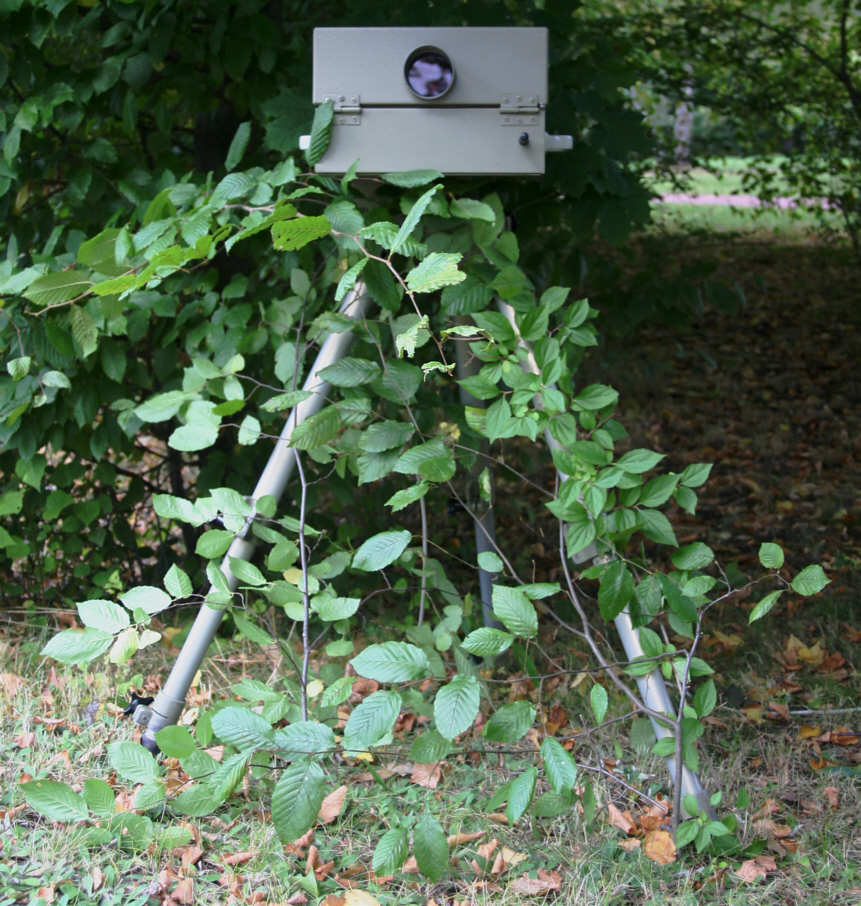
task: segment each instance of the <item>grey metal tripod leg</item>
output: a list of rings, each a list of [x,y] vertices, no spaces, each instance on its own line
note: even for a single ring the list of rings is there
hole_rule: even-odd
[[[476,551],[477,555],[489,551],[494,551],[495,531],[493,501],[493,485],[491,480],[490,485],[490,500],[485,500],[479,495],[473,504]],[[479,582],[483,621],[484,626],[502,628],[493,613],[492,587],[497,578],[497,574],[489,572],[479,567]],[[481,364],[470,352],[468,345],[459,341],[456,345],[456,356],[457,374],[460,379],[477,373]],[[470,395],[465,388],[459,387],[461,405],[485,409],[485,402]],[[486,452],[488,446],[486,442],[482,444],[482,450]]]
[[[656,712],[666,714],[670,720],[675,720],[672,704],[662,674],[658,668],[651,673],[636,680],[643,701],[648,708]],[[627,609],[615,617],[614,624],[629,660],[645,656],[637,634]],[[682,795],[693,794],[704,814],[713,815],[714,811],[710,804],[708,795],[695,773],[683,766],[682,775]],[[540,375],[540,369],[527,343],[521,339],[521,343],[528,354],[522,365],[523,369]],[[517,327],[514,308],[500,301],[497,305],[517,333]],[[656,719],[649,717],[657,740],[674,734]],[[593,558],[598,554],[595,546],[591,545],[585,550],[580,552],[577,557],[578,563]],[[676,780],[676,765],[674,757],[668,757],[665,762],[674,784]],[[545,436],[548,447],[552,450],[561,448],[561,444],[546,430]],[[569,477],[557,469],[560,481]]]
[[[252,512],[230,546],[220,566],[232,591],[240,584],[229,568],[230,557],[250,560],[255,545],[245,537],[254,519],[256,501],[265,496],[280,498],[295,464],[295,450],[289,445],[292,432],[298,425],[323,407],[330,385],[317,377],[317,373],[343,356],[352,342],[352,333],[346,332],[326,335],[303,388],[314,395],[296,405],[288,418],[251,496]],[[203,603],[167,680],[151,706],[139,706],[134,715],[136,722],[146,725],[141,742],[152,751],[157,751],[155,732],[165,726],[176,723],[184,706],[188,690],[223,617],[223,610]],[[355,288],[346,298],[340,312],[357,321],[363,317],[371,301],[362,284]]]

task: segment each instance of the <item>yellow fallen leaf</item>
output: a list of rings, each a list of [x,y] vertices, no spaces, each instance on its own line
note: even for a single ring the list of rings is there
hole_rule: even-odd
[[[646,857],[660,865],[666,865],[675,861],[676,848],[671,834],[664,830],[653,830],[646,834],[643,844],[643,851]]]
[[[370,893],[357,889],[351,889],[345,893],[344,900],[345,906],[381,906],[380,901]]]

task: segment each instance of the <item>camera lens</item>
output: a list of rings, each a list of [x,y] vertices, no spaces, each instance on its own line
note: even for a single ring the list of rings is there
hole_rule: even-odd
[[[424,46],[413,51],[406,60],[404,67],[404,75],[409,88],[417,97],[427,100],[434,100],[442,97],[451,89],[455,78],[454,68],[448,56],[439,48],[431,46]]]

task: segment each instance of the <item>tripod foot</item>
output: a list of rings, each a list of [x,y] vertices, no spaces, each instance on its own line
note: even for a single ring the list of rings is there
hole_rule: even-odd
[[[155,740],[145,732],[141,739],[141,745],[147,749],[155,758],[160,754],[160,750]]]

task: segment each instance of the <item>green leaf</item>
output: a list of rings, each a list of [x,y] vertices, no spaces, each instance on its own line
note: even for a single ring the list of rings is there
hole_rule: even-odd
[[[230,144],[225,161],[225,169],[229,171],[233,170],[241,160],[245,152],[251,133],[251,121],[245,121],[239,125]]]
[[[297,755],[311,755],[328,753],[334,750],[335,744],[334,733],[332,729],[316,721],[297,721],[283,728],[275,731],[273,739],[276,746],[291,758]]]
[[[677,541],[671,523],[664,513],[657,510],[643,509],[638,513],[641,532],[648,538],[658,543],[670,546],[677,546]]]
[[[347,619],[357,612],[362,600],[356,597],[335,597],[325,594],[321,594],[312,599],[311,606],[320,619],[326,622],[330,622]]]
[[[712,463],[695,463],[687,466],[680,475],[680,484],[687,487],[698,487],[705,483],[709,476],[712,467]]]
[[[520,700],[500,707],[489,719],[485,725],[483,733],[488,740],[500,742],[513,742],[523,737],[535,721],[536,709],[529,701]]]
[[[114,791],[108,783],[103,780],[95,778],[87,778],[83,784],[83,797],[91,813],[98,817],[111,817],[115,812],[116,797]]]
[[[129,612],[121,606],[109,601],[98,599],[94,599],[78,603],[77,608],[79,617],[84,625],[105,633],[115,634],[127,628],[130,624]]]
[[[503,570],[504,564],[500,557],[494,551],[483,551],[477,555],[477,561],[480,568],[486,572],[494,574],[499,573]]]
[[[439,880],[448,868],[449,860],[449,851],[446,834],[441,826],[432,815],[426,812],[416,823],[413,833],[413,846],[416,860],[420,870],[430,881],[435,882]]]
[[[49,780],[37,780],[20,784],[20,788],[28,804],[35,810],[48,819],[58,821],[76,821],[85,820],[88,816],[88,811],[83,797],[66,784],[61,782]],[[152,762],[152,757],[148,756]]]
[[[784,555],[782,549],[778,544],[772,543],[764,543],[760,545],[758,554],[761,565],[766,568],[773,569],[780,569],[784,563]]]
[[[518,589],[493,584],[492,593],[493,610],[495,614],[510,632],[523,637],[530,638],[536,635],[538,628],[537,614],[534,606],[526,595]]]
[[[537,776],[537,770],[534,766],[530,766],[513,780],[509,788],[507,805],[505,814],[510,825],[514,825],[526,811],[533,797]]]
[[[270,634],[255,622],[242,615],[237,609],[232,609],[232,616],[236,627],[240,634],[254,643],[264,646],[273,645],[275,641]]]
[[[701,542],[695,542],[680,548],[671,555],[671,559],[675,567],[680,570],[691,570],[702,569],[710,564],[714,559],[714,553],[711,548]]]
[[[367,452],[383,452],[401,446],[409,440],[414,432],[413,426],[406,423],[389,420],[385,420],[369,426],[363,433],[359,441],[359,448]],[[322,371],[320,376],[324,376]]]
[[[419,679],[427,675],[430,669],[426,653],[416,646],[405,642],[391,641],[368,646],[349,662],[359,675],[384,683],[401,683]]]
[[[362,258],[353,265],[343,274],[338,283],[335,294],[335,302],[341,302],[350,290],[352,290],[359,276],[368,263],[370,259],[366,258]]]
[[[334,106],[331,100],[327,100],[317,106],[312,123],[309,145],[305,152],[305,156],[309,165],[313,167],[320,161],[328,148],[331,138],[332,125],[334,116]]]
[[[381,370],[377,363],[366,359],[353,357],[345,357],[317,372],[317,376],[336,387],[356,387],[371,382],[380,376]],[[384,423],[398,425],[394,422]]]
[[[431,764],[442,760],[448,756],[452,749],[451,743],[435,729],[430,729],[418,736],[411,745],[408,756],[410,760],[423,764]]]
[[[453,216],[465,219],[479,220],[491,223],[495,222],[495,214],[492,208],[488,205],[482,202],[468,198],[453,200],[450,205],[450,211]]]
[[[362,751],[380,742],[389,734],[400,712],[402,701],[401,696],[396,692],[388,690],[380,690],[368,696],[352,711],[345,727],[343,747],[348,751]]]
[[[616,465],[624,471],[630,474],[641,474],[646,472],[655,467],[665,456],[647,449],[639,448],[630,451],[626,453],[617,461]]]
[[[471,653],[479,657],[485,657],[494,656],[502,653],[510,647],[514,639],[510,633],[491,627],[481,627],[470,632],[463,642],[463,647]]]
[[[775,590],[765,595],[752,609],[749,616],[749,624],[760,619],[770,612],[783,592],[780,590]]]
[[[22,293],[25,298],[37,305],[42,306],[56,305],[72,299],[89,290],[93,283],[88,272],[76,270],[66,270],[42,276],[29,285]]]
[[[195,548],[195,553],[199,556],[209,559],[213,559],[221,557],[227,551],[235,537],[234,533],[226,530],[218,529],[212,529],[205,532],[198,538]]]
[[[120,595],[120,599],[132,612],[137,608],[141,608],[149,614],[156,614],[168,608],[172,603],[172,598],[162,590],[153,586],[137,586]]]
[[[81,306],[72,306],[69,310],[69,323],[72,336],[75,342],[80,349],[82,355],[85,359],[97,349],[98,329],[90,313]]]
[[[271,232],[274,248],[279,251],[292,251],[300,249],[314,241],[329,235],[331,231],[331,224],[325,216],[321,215],[303,217],[279,222],[273,225]]]
[[[231,704],[212,715],[211,724],[213,732],[223,741],[241,751],[253,748],[268,748],[272,746],[273,738],[271,725],[264,718],[245,707]]]
[[[145,783],[157,777],[162,773],[158,763],[147,749],[137,743],[129,741],[117,741],[108,745],[108,759],[111,765],[120,777],[132,783]]]
[[[795,576],[791,583],[792,589],[797,593],[804,596],[808,596],[816,594],[822,590],[830,582],[821,566],[817,564],[811,564],[805,568]]]
[[[717,693],[714,681],[710,677],[698,687],[693,699],[693,706],[700,718],[704,718],[714,710],[717,702]]]
[[[341,425],[340,413],[335,405],[329,405],[303,421],[293,430],[290,440],[290,445],[301,450],[311,450],[324,446],[337,435]]]
[[[382,179],[392,185],[405,188],[410,188],[422,186],[439,179],[443,178],[443,174],[439,171],[434,169],[418,169],[415,170],[392,172],[381,174]]]
[[[678,476],[670,474],[657,476],[649,481],[643,489],[638,500],[639,505],[647,507],[656,507],[662,505],[673,495],[679,480]]]
[[[353,677],[341,677],[329,686],[323,693],[320,700],[320,704],[322,708],[336,707],[346,701],[350,696],[354,679]],[[348,640],[338,640],[341,641],[350,641]]]
[[[606,689],[598,683],[595,683],[590,691],[590,702],[597,724],[602,724],[608,708],[608,695]]]
[[[601,574],[598,596],[599,607],[603,618],[609,622],[621,613],[634,595],[634,580],[632,575],[624,562],[617,560],[609,564]]]
[[[163,518],[176,520],[189,523],[195,527],[201,525],[207,521],[207,517],[199,512],[191,501],[168,494],[157,494],[152,497],[153,507],[156,513]]]
[[[406,242],[410,235],[413,231],[430,203],[434,195],[441,186],[437,185],[424,192],[417,200],[404,220],[392,245],[391,250],[392,254],[397,253]]]
[[[262,429],[259,420],[251,415],[246,415],[241,423],[237,438],[238,445],[252,445],[258,441],[261,437]]]
[[[580,409],[584,409],[589,411],[601,409],[616,403],[618,399],[618,392],[613,388],[609,386],[600,384],[594,384],[583,389],[573,400],[573,404]]]
[[[389,829],[380,839],[375,849],[372,860],[372,868],[376,875],[381,876],[391,875],[405,862],[408,852],[408,843],[406,829],[399,827]]]
[[[381,570],[398,559],[410,542],[412,535],[408,530],[394,530],[379,533],[365,540],[355,554],[352,561],[352,568],[368,572]]]
[[[456,285],[466,279],[466,274],[456,267],[463,256],[459,253],[432,252],[418,265],[409,271],[406,278],[407,285],[412,292],[433,292],[445,286]]]
[[[137,789],[134,800],[134,806],[136,810],[141,811],[150,811],[149,810],[162,807],[165,801],[166,795],[166,791],[164,782],[160,780],[154,780],[146,783]]]
[[[694,602],[682,593],[677,583],[665,575],[660,575],[658,578],[661,588],[670,610],[682,619],[688,622],[692,622],[696,620],[697,611]]]
[[[166,757],[184,758],[192,753],[196,747],[195,741],[186,727],[175,725],[168,725],[156,731],[155,738],[159,748]]]
[[[286,844],[302,836],[316,821],[325,792],[325,776],[322,769],[316,761],[303,759],[292,763],[281,775],[273,791],[271,803],[271,819],[281,842]]]
[[[87,628],[82,631],[74,629],[67,629],[50,639],[40,652],[43,656],[50,657],[60,662],[69,664],[86,663],[103,654],[110,648],[114,640],[113,635],[91,628]]]
[[[445,738],[450,740],[471,727],[478,714],[479,708],[480,688],[477,678],[473,676],[456,675],[449,683],[438,690],[434,702],[434,718],[438,732]]]
[[[577,776],[577,770],[573,758],[556,739],[548,736],[543,740],[540,750],[548,780],[554,791],[558,793],[573,789]]]
[[[196,783],[182,792],[170,801],[171,808],[180,813],[193,817],[200,817],[210,814],[222,803],[208,784]]]
[[[396,512],[424,497],[430,486],[427,482],[422,481],[417,484],[405,489],[398,491],[394,494],[386,501],[386,505],[391,507],[392,512]]]
[[[184,403],[190,399],[192,395],[184,391],[173,390],[158,394],[138,406],[133,410],[135,415],[143,422],[159,422],[168,420],[176,414]]]
[[[29,372],[33,359],[29,356],[22,356],[13,359],[7,362],[6,369],[9,374],[12,378],[16,382],[24,378]]]
[[[267,580],[256,566],[243,559],[230,556],[228,560],[229,569],[239,582],[256,587],[266,584]]]
[[[193,594],[193,586],[190,577],[174,563],[165,575],[163,582],[164,586],[168,593],[173,598],[183,598]]]

